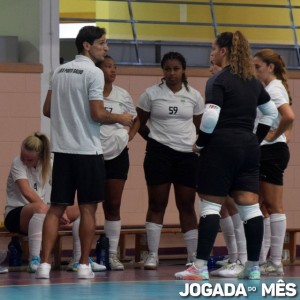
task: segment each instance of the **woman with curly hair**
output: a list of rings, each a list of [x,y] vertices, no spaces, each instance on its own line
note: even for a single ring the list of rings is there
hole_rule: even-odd
[[[209,79],[206,86],[206,107],[201,121],[199,136],[193,148],[194,151],[201,151],[198,168],[197,191],[201,199],[200,220],[198,231],[198,243],[196,261],[186,270],[175,274],[175,279],[194,280],[205,280],[209,279],[207,264],[219,228],[221,208],[228,194],[233,198],[243,221],[247,245],[248,259],[238,277],[248,279],[260,279],[259,256],[263,235],[263,217],[258,204],[259,184],[259,161],[260,151],[259,144],[265,136],[277,115],[277,110],[263,86],[255,77],[249,45],[247,40],[239,30],[233,33],[227,32],[220,34],[212,44],[211,57],[212,62],[223,69]],[[264,116],[258,125],[256,135],[253,132],[257,106]]]

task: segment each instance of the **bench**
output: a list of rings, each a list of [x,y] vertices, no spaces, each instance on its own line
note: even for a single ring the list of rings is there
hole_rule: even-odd
[[[142,257],[142,251],[147,251],[147,244],[145,238],[146,231],[144,225],[123,225],[121,229],[120,239],[119,243],[120,255],[120,259],[124,260],[126,256],[126,238],[129,234],[134,236],[134,262],[137,263],[141,261]],[[59,229],[58,236],[54,246],[53,253],[53,268],[60,268],[62,259],[62,246],[63,238],[72,236],[72,226],[66,226]],[[19,237],[20,241],[22,245],[23,253],[23,259],[26,260],[28,259],[28,240],[26,235],[16,233],[12,233],[8,231],[5,227],[0,227],[0,237],[11,237],[15,236]],[[181,229],[180,225],[174,224],[165,224],[162,229],[162,234],[166,233],[173,234],[181,233]],[[98,236],[104,232],[103,226],[97,226],[94,234]]]
[[[289,251],[289,262],[290,264],[294,264],[296,260],[296,246],[297,248],[296,239],[296,235],[299,231],[300,233],[300,228],[287,228],[286,231],[286,235],[283,249],[285,249]]]
[[[134,262],[137,263],[141,261],[142,257],[142,251],[147,251],[147,244],[145,238],[146,230],[144,225],[123,225],[121,229],[119,244],[120,254],[120,260],[124,260],[126,256],[126,238],[129,234],[134,236]],[[72,236],[72,231],[71,227],[66,227],[59,230],[58,235],[54,249],[53,253],[54,255],[54,265],[57,269],[61,265],[62,243],[63,238],[68,236]],[[161,233],[164,234],[166,233],[173,234],[181,233],[181,229],[180,225],[174,224],[167,224],[163,226]],[[100,234],[104,232],[103,226],[97,226],[95,231],[95,235],[99,236]]]

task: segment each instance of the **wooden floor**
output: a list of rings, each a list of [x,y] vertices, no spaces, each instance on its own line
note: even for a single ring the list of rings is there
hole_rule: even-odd
[[[178,293],[185,290],[186,281],[178,281],[174,280],[174,273],[185,269],[184,261],[166,261],[162,261],[157,271],[148,271],[135,267],[127,263],[125,271],[113,271],[96,273],[95,279],[85,280],[78,280],[75,272],[57,271],[51,271],[51,278],[48,280],[42,279],[35,279],[34,274],[30,274],[25,271],[11,272],[4,274],[0,274],[0,299],[11,300],[15,299],[36,300],[89,300],[93,299],[102,300],[150,300],[154,299],[171,300],[184,298]],[[240,297],[239,299],[274,299],[272,296],[261,297],[261,285],[264,283],[268,285],[275,283],[282,279],[287,283],[295,283],[300,289],[300,265],[284,266],[285,277],[264,277],[259,281],[230,279],[211,277],[209,282],[213,285],[219,283],[222,285],[232,283],[236,286],[243,283],[245,290],[251,289],[255,286],[256,291],[248,293],[247,297]],[[237,299],[234,297],[219,297],[217,296],[212,299]],[[298,295],[292,299],[300,299],[300,292]],[[206,297],[198,296],[198,298],[205,299]]]

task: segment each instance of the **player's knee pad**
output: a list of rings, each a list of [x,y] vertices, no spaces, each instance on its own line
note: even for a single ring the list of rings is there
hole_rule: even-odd
[[[199,202],[200,212],[200,216],[202,217],[208,215],[213,215],[215,214],[220,216],[221,205],[217,203],[212,202],[205,200],[200,200]]]
[[[259,207],[259,204],[247,205],[237,205],[236,203],[236,206],[238,210],[242,221],[244,222],[248,220],[259,216],[263,216],[263,215]]]

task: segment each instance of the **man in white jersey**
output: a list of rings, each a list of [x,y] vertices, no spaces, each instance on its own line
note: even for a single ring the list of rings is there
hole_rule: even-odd
[[[94,236],[95,226],[95,214],[98,202],[104,201],[104,186],[105,174],[99,130],[99,123],[108,124],[120,123],[126,126],[132,126],[133,118],[128,114],[113,114],[106,111],[103,105],[103,87],[104,83],[102,71],[94,65],[98,61],[102,61],[108,50],[105,29],[94,26],[85,26],[79,32],[76,38],[76,46],[79,54],[74,60],[59,67],[54,73],[43,109],[44,115],[51,118],[51,134],[52,152],[54,152],[53,178],[52,182],[51,205],[44,222],[41,263],[36,273],[36,278],[49,278],[51,266],[51,252],[57,236],[59,221],[66,207],[73,204],[76,192],[81,218],[79,232],[81,244],[81,255],[78,268],[78,278],[86,279],[95,277],[88,260]]]

